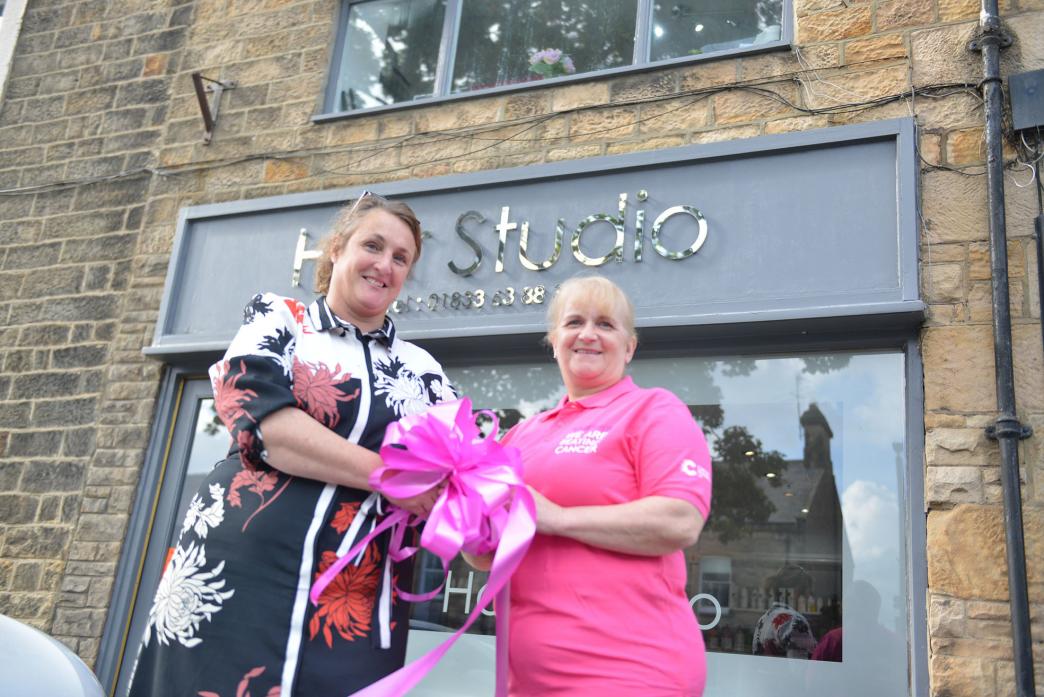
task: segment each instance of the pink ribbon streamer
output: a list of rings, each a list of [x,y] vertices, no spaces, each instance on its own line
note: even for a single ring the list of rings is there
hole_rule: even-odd
[[[491,435],[482,439],[473,419],[469,398],[437,404],[424,414],[408,416],[388,427],[380,453],[385,465],[371,474],[370,485],[377,491],[395,498],[409,498],[445,482],[446,486],[433,507],[420,538],[420,545],[441,559],[445,569],[461,550],[477,557],[494,552],[486,591],[461,628],[439,646],[392,674],[354,694],[358,697],[398,697],[416,685],[436,664],[495,597],[496,621],[496,697],[507,697],[507,663],[508,581],[526,552],[536,530],[535,502],[522,480],[522,462],[517,448],[503,446]],[[417,549],[402,546],[405,530],[422,522],[404,510],[394,510],[362,540],[327,569],[314,583],[309,595],[314,605],[330,582],[372,539],[391,527],[393,531],[388,553],[395,562],[410,557]],[[441,588],[419,595],[396,590],[403,599],[416,602],[431,599]],[[497,432],[495,415],[486,411],[494,420],[493,434]]]

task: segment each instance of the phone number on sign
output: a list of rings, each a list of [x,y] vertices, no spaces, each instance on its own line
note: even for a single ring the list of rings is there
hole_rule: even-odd
[[[436,311],[477,310],[487,306],[492,308],[509,306],[517,304],[526,305],[544,304],[547,291],[543,285],[519,287],[518,289],[510,287],[488,291],[482,289],[470,290],[462,292],[443,293],[433,292],[426,297],[420,296],[410,296],[394,301],[391,307],[392,313],[401,314],[417,311]]]

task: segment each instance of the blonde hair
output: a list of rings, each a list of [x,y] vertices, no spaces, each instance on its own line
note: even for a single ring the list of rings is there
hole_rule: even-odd
[[[371,194],[363,196],[355,202],[341,208],[334,220],[331,233],[324,238],[320,244],[321,255],[317,260],[315,270],[315,293],[328,294],[333,265],[332,253],[337,250],[341,250],[356,231],[361,221],[373,210],[383,210],[397,217],[410,229],[416,249],[411,266],[420,258],[422,245],[422,235],[419,221],[412,209],[405,202],[391,200]]]
[[[549,305],[547,315],[547,333],[544,341],[549,344],[553,342],[554,334],[568,303],[577,300],[587,306],[596,308],[599,312],[619,319],[623,328],[630,337],[637,338],[634,322],[634,306],[622,289],[609,279],[599,275],[586,275],[571,278],[564,282],[555,293]]]

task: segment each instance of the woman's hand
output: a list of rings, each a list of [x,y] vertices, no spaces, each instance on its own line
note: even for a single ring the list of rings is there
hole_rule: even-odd
[[[418,517],[425,519],[429,516],[438,498],[446,486],[446,482],[443,481],[430,489],[414,496],[401,499],[389,496],[385,494],[385,498],[392,504]]]
[[[559,534],[561,527],[561,522],[565,509],[549,500],[542,494],[531,486],[527,486],[535,501],[536,512],[537,532],[542,534],[553,535]]]

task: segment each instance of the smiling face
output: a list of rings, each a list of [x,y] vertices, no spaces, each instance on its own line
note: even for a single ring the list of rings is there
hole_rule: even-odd
[[[626,314],[616,303],[585,297],[580,292],[574,291],[562,300],[562,309],[549,334],[549,340],[553,349],[570,399],[577,399],[607,389],[623,378],[626,366],[633,356],[637,342],[626,319]]]
[[[416,255],[416,247],[412,231],[402,220],[387,211],[377,208],[366,214],[341,249],[330,254],[333,265],[330,277],[327,300],[334,313],[365,332],[381,328],[388,308],[399,294]]]

